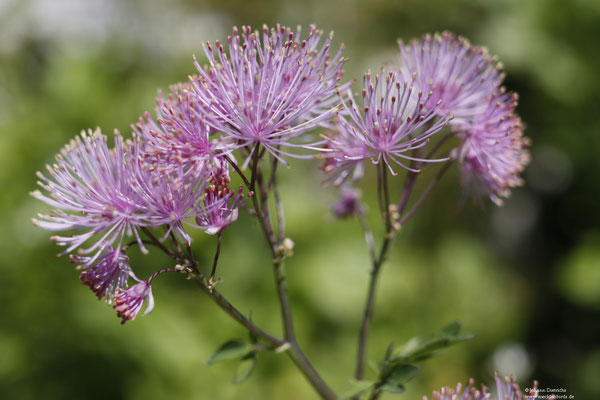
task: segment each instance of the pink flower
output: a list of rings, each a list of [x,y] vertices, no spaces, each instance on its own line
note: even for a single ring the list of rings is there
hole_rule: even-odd
[[[203,68],[196,62],[199,75],[191,79],[198,113],[206,123],[236,143],[238,147],[247,146],[253,149],[256,144],[260,144],[276,157],[280,158],[280,154],[291,155],[280,148],[285,146],[313,148],[310,144],[292,144],[291,140],[314,128],[332,116],[336,109],[335,91],[343,73],[343,66],[346,60],[341,57],[342,47],[332,59],[329,54],[332,38],[332,33],[321,43],[322,33],[314,25],[309,26],[308,35],[304,40],[300,28],[296,31],[279,25],[271,29],[263,25],[262,33],[243,26],[241,39],[236,28],[227,40],[226,49],[218,40],[212,46],[209,42],[203,47],[209,65]]]
[[[138,281],[140,282],[126,290],[118,288],[113,299],[113,307],[117,312],[117,316],[122,319],[121,325],[130,320],[134,320],[140,311],[144,302],[147,300],[147,305],[146,309],[142,315],[146,315],[153,311],[154,305],[154,301],[150,284],[148,281]]]

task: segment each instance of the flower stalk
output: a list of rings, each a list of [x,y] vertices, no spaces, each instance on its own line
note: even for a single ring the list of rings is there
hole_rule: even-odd
[[[371,268],[367,298],[364,310],[359,334],[356,367],[354,376],[358,381],[364,378],[364,368],[367,344],[370,327],[373,315],[377,284],[380,271],[394,236],[392,217],[392,213],[390,209],[389,190],[386,165],[381,164],[380,169],[378,186],[381,190],[380,196],[383,202],[385,230],[384,238],[379,252],[376,257],[372,259],[372,268]],[[370,249],[370,230],[365,230],[367,245]]]

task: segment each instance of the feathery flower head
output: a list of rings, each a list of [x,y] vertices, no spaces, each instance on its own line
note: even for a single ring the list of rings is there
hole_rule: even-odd
[[[68,247],[60,255],[70,252],[77,248],[97,234],[103,235],[90,247],[82,251],[83,255],[96,251],[98,252],[85,263],[89,266],[104,249],[116,242],[119,249],[125,235],[135,234],[142,250],[145,250],[135,228],[144,224],[141,218],[145,203],[135,190],[135,178],[131,168],[132,156],[132,146],[130,141],[124,141],[121,135],[115,132],[113,149],[108,148],[106,136],[98,130],[83,132],[62,149],[56,157],[57,163],[47,167],[49,178],[38,171],[39,184],[48,194],[43,194],[39,191],[33,191],[32,196],[55,208],[47,215],[39,215],[40,220],[34,219],[35,224],[45,229],[53,231],[75,230],[84,232],[68,237],[55,235],[52,239],[59,245]]]
[[[211,137],[214,132],[207,124],[200,113],[202,106],[193,94],[193,89],[191,83],[181,83],[170,87],[171,91],[166,99],[161,93],[157,100],[157,122],[153,120],[149,113],[145,113],[138,123],[132,126],[132,130],[140,136],[144,143],[145,158],[157,168],[166,169],[183,167],[186,173],[191,172],[197,175],[205,169],[219,168],[223,160],[219,160],[218,154],[228,151],[226,144],[222,141]]]
[[[183,165],[175,166],[168,168],[155,168],[153,164],[149,164],[141,151],[139,141],[134,141],[136,158],[132,165],[137,178],[135,183],[137,189],[145,204],[144,221],[148,226],[169,226],[162,240],[166,239],[173,231],[181,239],[190,244],[192,239],[185,230],[184,224],[195,226],[186,220],[195,217],[198,213],[196,206],[203,192],[206,182],[205,171],[201,170],[193,174],[186,174]]]
[[[369,159],[376,164],[383,162],[394,175],[392,164],[396,164],[411,171],[419,172],[407,165],[407,161],[431,162],[448,160],[448,158],[438,159],[415,158],[407,153],[425,146],[431,136],[438,132],[447,124],[452,117],[437,111],[442,102],[438,101],[432,108],[424,107],[430,101],[433,95],[432,91],[422,91],[414,86],[414,81],[400,81],[394,71],[386,73],[383,69],[373,82],[369,72],[364,76],[363,83],[361,111],[349,88],[347,92],[347,101],[339,94],[344,110],[338,115],[337,134],[329,137],[326,146],[329,152],[324,153],[323,157],[334,160],[325,165],[326,171],[338,176],[334,182],[339,183],[363,160]]]
[[[454,152],[461,166],[462,181],[464,187],[473,191],[478,199],[487,195],[495,204],[502,205],[502,197],[510,196],[510,188],[522,185],[523,182],[519,175],[531,159],[526,148],[529,144],[529,139],[523,136],[523,125],[519,116],[514,111],[518,101],[518,96],[514,93],[504,93],[500,91],[487,102],[485,111],[476,116],[472,123],[461,124],[458,128],[458,134],[462,141],[460,146]]]
[[[113,307],[117,312],[117,316],[122,319],[121,324],[124,324],[126,321],[135,319],[142,307],[143,303],[147,300],[147,306],[142,316],[149,314],[154,309],[154,300],[151,287],[150,282],[146,281],[138,281],[137,284],[125,290],[121,288],[118,288],[113,298]]]
[[[212,235],[216,234],[224,229],[236,221],[239,215],[238,207],[244,203],[248,196],[243,196],[242,192],[243,188],[241,185],[236,193],[228,187],[229,181],[228,177],[212,177],[211,184],[206,187],[204,195],[202,199],[202,211],[197,215],[195,219],[198,226],[205,230],[207,234]]]
[[[500,86],[504,77],[501,66],[495,58],[489,56],[486,48],[482,47],[471,46],[466,39],[448,32],[444,32],[440,34],[424,35],[421,40],[413,40],[407,46],[399,41],[401,55],[400,62],[400,74],[407,80],[412,78],[416,79],[416,86],[425,90],[431,90],[433,94],[426,105],[431,108],[441,99],[442,103],[436,112],[453,114],[454,118],[452,125],[464,120],[469,120],[484,110],[488,99]]]
[[[485,386],[482,386],[481,391],[474,387],[474,380],[470,379],[463,391],[461,382],[457,384],[456,388],[444,387],[439,391],[433,392],[432,400],[491,400],[492,396]],[[515,382],[513,377],[506,377],[504,381],[496,374],[495,380],[496,382],[497,400],[534,400],[537,396],[537,382],[533,381],[533,387],[525,392],[527,394],[522,394],[518,386]],[[428,396],[423,396],[423,400],[428,400]]]
[[[253,146],[259,143],[278,159],[280,154],[290,155],[279,147],[286,146],[312,148],[311,144],[290,144],[291,140],[329,118],[335,111],[335,92],[342,75],[346,59],[341,57],[343,45],[332,60],[329,54],[332,38],[332,33],[321,43],[322,32],[311,24],[306,39],[302,39],[300,26],[295,32],[290,28],[279,26],[269,29],[265,24],[261,33],[243,25],[240,39],[237,28],[233,28],[233,36],[228,36],[227,51],[218,40],[212,45],[208,42],[203,47],[209,64],[204,68],[195,60],[199,75],[191,78],[195,97],[201,106],[198,112],[213,129],[222,132],[239,146]]]
[[[326,184],[333,182],[334,185],[339,186],[348,178],[355,181],[361,178],[364,173],[364,165],[365,155],[370,153],[368,143],[362,135],[355,135],[353,130],[346,129],[340,125],[340,121],[339,116],[335,122],[335,133],[327,136],[327,140],[322,147],[325,152],[317,156],[325,159],[321,168],[327,175]]]
[[[122,288],[127,285],[127,281],[130,276],[134,276],[129,264],[129,258],[119,249],[111,249],[105,252],[93,262],[90,257],[86,257],[74,255],[70,256],[72,263],[77,263],[82,264],[77,269],[82,271],[80,275],[80,279],[84,285],[89,286],[99,299],[105,298],[109,303],[113,295],[118,288]]]

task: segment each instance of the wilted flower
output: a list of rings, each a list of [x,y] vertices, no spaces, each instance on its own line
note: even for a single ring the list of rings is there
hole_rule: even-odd
[[[331,61],[329,54],[332,33],[320,47],[322,32],[310,25],[307,39],[302,40],[300,27],[295,33],[289,28],[278,25],[270,30],[263,25],[262,34],[246,26],[242,27],[242,40],[235,27],[232,36],[228,37],[228,52],[224,50],[223,45],[217,40],[213,46],[208,42],[204,47],[209,66],[203,68],[195,61],[199,75],[192,78],[196,99],[201,106],[198,112],[206,123],[236,142],[237,146],[251,146],[250,155],[256,144],[261,144],[274,156],[280,158],[279,154],[289,155],[280,146],[312,147],[305,144],[291,144],[291,140],[329,118],[334,112],[335,92],[342,75],[345,59],[341,57],[342,47]]]
[[[458,383],[455,389],[445,386],[440,391],[433,392],[432,400],[491,400],[492,396],[485,386],[482,386],[481,391],[474,387],[474,380],[470,379],[463,391],[461,383]],[[504,382],[497,374],[495,378],[496,383],[497,397],[498,400],[534,400],[537,396],[537,382],[534,381],[532,388],[527,390],[526,394],[522,394],[518,386],[512,377],[506,377]],[[423,400],[428,400],[428,396],[423,396]]]
[[[82,271],[80,275],[80,279],[84,285],[89,286],[99,299],[106,297],[106,301],[110,301],[113,295],[118,288],[122,288],[127,285],[128,278],[133,275],[129,263],[129,258],[118,249],[111,249],[97,258],[95,262],[91,262],[91,257],[84,257],[75,255],[71,255],[71,262],[83,264],[77,268]]]
[[[502,93],[492,97],[488,102],[484,111],[475,117],[472,123],[463,124],[458,128],[459,136],[462,140],[460,147],[455,151],[456,158],[460,161],[462,176],[463,186],[475,193],[475,197],[487,196],[498,205],[502,204],[502,197],[507,197],[510,193],[510,188],[522,185],[523,182],[519,175],[528,163],[530,158],[526,148],[529,144],[529,139],[523,136],[523,125],[519,116],[514,113],[518,98],[515,93]]]
[[[399,41],[401,55],[400,62],[400,72],[404,80],[415,79],[415,86],[424,91],[432,90],[433,94],[428,100],[426,106],[433,109],[440,99],[442,102],[436,111],[442,115],[449,113],[454,116],[453,124],[466,120],[471,120],[484,111],[489,98],[500,86],[504,77],[500,66],[495,58],[489,56],[486,48],[471,46],[468,41],[449,32],[432,35],[424,35],[421,40],[412,40],[408,46]]]
[[[238,209],[245,201],[248,198],[242,194],[243,187],[241,185],[236,194],[227,186],[229,183],[229,178],[211,178],[211,184],[207,186],[201,203],[202,207],[197,207],[203,211],[195,218],[197,225],[206,230],[206,234],[213,235],[223,230],[237,220],[239,213]]]
[[[118,317],[122,318],[122,324],[129,320],[135,319],[142,307],[143,303],[147,300],[147,306],[142,316],[149,314],[154,309],[154,301],[150,284],[148,281],[138,281],[140,282],[126,290],[118,288],[113,299],[113,306],[117,313]]]
[[[120,134],[116,133],[114,138],[115,146],[112,150],[107,147],[107,137],[97,130],[81,134],[64,147],[56,157],[57,163],[47,167],[50,179],[38,171],[39,185],[49,194],[45,195],[38,191],[32,192],[33,196],[54,208],[49,215],[39,215],[40,220],[33,220],[36,225],[52,231],[76,230],[85,232],[68,237],[56,236],[52,238],[57,244],[68,247],[61,255],[72,251],[97,234],[103,235],[90,247],[82,251],[85,255],[97,250],[97,254],[86,261],[87,265],[91,264],[105,248],[117,242],[116,248],[120,248],[124,235],[136,234],[141,250],[146,251],[136,229],[143,225],[142,216],[144,201],[136,191],[134,183],[135,178],[131,164],[133,155],[131,143],[125,142]]]
[[[348,186],[342,186],[340,192],[341,196],[339,200],[332,205],[331,209],[333,214],[338,218],[346,218],[355,215],[360,215],[364,213],[363,207],[359,200],[360,196],[360,192],[356,189]]]
[[[372,81],[370,74],[366,74],[363,80],[362,101],[362,113],[359,109],[350,90],[347,93],[347,103],[340,94],[340,99],[343,103],[344,111],[338,118],[338,134],[330,136],[323,156],[329,159],[325,168],[327,172],[338,175],[336,183],[340,182],[363,160],[369,159],[376,164],[382,162],[395,174],[391,165],[396,164],[411,171],[418,172],[409,166],[406,161],[432,162],[449,160],[448,158],[436,159],[415,158],[407,153],[426,145],[430,137],[441,130],[451,118],[448,114],[438,119],[436,111],[440,105],[440,101],[432,108],[425,107],[433,95],[431,91],[427,92],[416,90],[412,82],[399,80],[394,72],[385,73],[382,69],[380,75],[375,76],[375,82]]]

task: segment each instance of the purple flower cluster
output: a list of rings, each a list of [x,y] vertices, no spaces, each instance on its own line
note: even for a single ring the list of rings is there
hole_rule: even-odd
[[[529,143],[522,133],[524,127],[519,118],[514,112],[517,104],[516,94],[506,93],[501,85],[504,78],[501,66],[496,59],[489,56],[486,49],[482,47],[472,46],[463,38],[445,32],[437,35],[426,35],[419,41],[415,40],[405,46],[400,42],[401,55],[400,68],[404,75],[416,76],[423,84],[432,85],[433,101],[440,101],[441,109],[452,114],[455,118],[451,122],[451,131],[461,139],[459,147],[453,152],[460,164],[465,188],[473,190],[477,198],[487,196],[497,204],[501,204],[501,197],[508,197],[511,188],[523,184],[518,175],[529,161],[529,155],[525,148]]]
[[[47,214],[41,214],[34,221],[38,226],[55,231],[68,230],[78,232],[70,236],[54,236],[53,241],[68,248],[59,255],[72,252],[78,248],[81,255],[71,255],[72,262],[80,264],[80,279],[101,299],[113,304],[122,320],[134,319],[146,297],[151,305],[151,290],[142,290],[142,281],[148,288],[151,282],[139,280],[130,268],[128,258],[124,253],[124,238],[131,236],[143,252],[148,253],[139,231],[152,227],[166,226],[165,239],[172,233],[185,243],[190,243],[191,239],[184,226],[195,226],[212,234],[214,229],[221,230],[235,220],[231,215],[237,215],[237,208],[245,199],[238,194],[233,202],[228,201],[234,196],[226,186],[229,182],[227,164],[222,159],[220,168],[208,168],[215,163],[206,162],[204,168],[191,172],[178,162],[166,167],[156,161],[156,152],[144,152],[145,144],[138,137],[125,141],[120,134],[115,133],[114,148],[108,148],[107,138],[98,131],[90,131],[75,139],[61,151],[55,164],[47,167],[50,178],[38,172],[39,184],[47,193],[36,191],[31,194],[54,208]],[[222,195],[214,199],[214,185],[208,183],[219,180]],[[127,290],[129,277],[141,283]],[[213,222],[210,226],[199,222],[205,220]],[[215,215],[225,216],[215,223]],[[88,248],[82,248],[87,241],[92,243]],[[163,161],[168,165],[169,159]]]
[[[521,184],[519,175],[528,161],[523,125],[515,112],[518,97],[502,89],[503,72],[486,51],[448,33],[432,36],[400,46],[401,64],[375,75],[365,74],[360,97],[352,93],[349,83],[340,83],[346,58],[342,57],[343,46],[331,57],[332,34],[324,37],[323,32],[311,25],[305,38],[301,30],[278,26],[255,31],[245,26],[228,37],[225,46],[218,41],[204,44],[207,67],[194,60],[198,74],[190,77],[189,82],[172,85],[168,94],[158,94],[155,118],[149,112],[132,125],[133,137],[127,140],[115,132],[113,147],[99,130],[82,133],[61,150],[46,174],[38,173],[42,190],[31,194],[52,208],[33,222],[50,231],[72,231],[72,235],[51,237],[57,244],[66,248],[60,255],[80,251],[71,260],[81,266],[81,281],[99,297],[113,304],[122,320],[134,319],[146,298],[152,304],[150,282],[136,278],[124,250],[136,243],[144,254],[148,243],[159,246],[166,238],[190,246],[189,227],[202,229],[209,235],[217,234],[238,219],[239,208],[251,193],[231,187],[230,167],[240,172],[234,153],[238,150],[245,166],[269,153],[275,161],[286,164],[284,156],[303,158],[314,155],[291,153],[287,148],[317,151],[325,158],[324,168],[335,185],[361,176],[366,159],[387,169],[395,176],[399,167],[417,173],[425,163],[459,160],[465,186],[499,203],[511,187]],[[439,157],[426,149],[446,126],[460,139],[460,145],[449,154]],[[340,217],[364,212],[355,192],[348,188],[333,211]],[[299,136],[319,126],[334,131],[322,140]],[[164,227],[164,233],[156,240],[149,229]],[[129,277],[139,283],[128,289]],[[241,176],[249,189],[253,185]]]
[[[391,72],[378,74],[374,83],[368,73],[363,80],[362,100],[357,104],[350,90],[340,95],[343,107],[337,119],[335,132],[329,136],[325,148],[325,170],[329,175],[328,181],[338,185],[349,177],[355,179],[361,177],[364,160],[369,160],[376,164],[382,162],[394,173],[393,166],[397,165],[413,172],[419,172],[423,163],[447,161],[456,158],[460,164],[464,188],[474,192],[477,198],[486,196],[496,203],[501,205],[501,198],[509,196],[510,188],[523,184],[519,176],[530,159],[526,148],[530,142],[523,135],[523,125],[515,111],[517,100],[516,94],[506,93],[502,85],[504,77],[501,65],[487,54],[486,48],[472,46],[463,38],[445,32],[437,35],[426,35],[420,40],[413,40],[407,46],[400,42],[400,59],[398,65],[391,67]],[[448,156],[435,158],[432,151],[427,152],[431,140],[439,137],[445,126],[449,126],[449,134],[460,138],[460,144]]]
[[[480,390],[474,387],[474,380],[471,378],[463,390],[461,382],[457,384],[456,388],[444,387],[439,391],[433,392],[432,400],[492,400],[492,395],[484,385]],[[521,392],[513,377],[506,377],[504,380],[497,375],[495,377],[497,400],[534,400],[537,396],[537,383],[534,380],[533,387],[527,390],[525,395]],[[428,400],[428,396],[424,396],[422,400]]]
[[[124,250],[136,243],[145,254],[147,244],[155,242],[141,238],[153,228],[164,227],[166,232],[156,240],[159,244],[170,237],[189,246],[192,240],[187,228],[196,227],[211,235],[217,234],[237,220],[240,207],[251,193],[243,194],[243,188],[231,189],[230,166],[236,162],[232,152],[239,148],[248,161],[260,145],[284,164],[283,155],[291,155],[281,147],[297,147],[315,150],[317,145],[308,141],[292,143],[299,135],[327,122],[338,108],[337,90],[349,86],[340,84],[346,59],[341,56],[343,45],[334,57],[330,57],[332,34],[323,39],[323,32],[310,25],[307,37],[303,39],[300,27],[295,31],[278,25],[271,29],[264,26],[261,33],[242,26],[241,37],[235,27],[226,51],[218,41],[204,46],[209,66],[203,67],[195,60],[199,75],[191,76],[189,82],[173,85],[166,96],[159,92],[155,119],[148,112],[132,125],[133,137],[128,141],[116,132],[113,147],[109,147],[106,136],[98,130],[83,133],[64,148],[46,174],[38,173],[39,184],[45,193],[36,190],[32,195],[52,207],[48,214],[41,214],[33,223],[52,231],[73,231],[71,236],[54,236],[53,241],[66,248],[60,256],[79,249],[80,255],[71,255],[71,261],[80,265],[80,278],[98,297],[112,304],[123,321],[134,319],[148,300],[147,314],[152,310],[153,302],[150,283],[155,275],[147,280],[139,280],[131,268]],[[127,286],[130,278],[137,282],[133,287]],[[125,244],[127,237],[133,237],[135,241]]]

